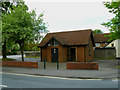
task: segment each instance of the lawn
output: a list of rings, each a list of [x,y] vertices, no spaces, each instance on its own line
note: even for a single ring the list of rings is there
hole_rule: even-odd
[[[117,66],[117,68],[120,68],[120,66]]]
[[[27,56],[24,58],[40,58],[40,56]]]

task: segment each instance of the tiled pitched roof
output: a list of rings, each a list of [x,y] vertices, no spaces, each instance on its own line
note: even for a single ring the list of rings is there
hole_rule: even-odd
[[[63,45],[87,45],[90,37],[91,35],[92,30],[90,29],[86,30],[80,30],[74,31],[60,32],[52,33],[48,33],[42,41],[38,46],[41,47],[45,46],[52,38],[54,38],[58,41]]]
[[[110,41],[108,41],[109,37],[108,39],[105,35],[109,35],[111,33],[104,33],[102,34],[96,34],[92,35],[94,36],[94,42],[97,43],[103,42],[106,43]]]

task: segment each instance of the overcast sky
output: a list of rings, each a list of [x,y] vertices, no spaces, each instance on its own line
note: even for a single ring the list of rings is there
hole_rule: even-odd
[[[44,22],[48,22],[48,30],[51,32],[55,32],[75,30],[92,29],[92,30],[97,29],[101,29],[104,33],[108,33],[110,31],[105,28],[105,27],[101,25],[101,23],[106,22],[114,16],[110,13],[109,13],[107,8],[103,5],[103,1],[101,0],[89,0],[89,3],[88,0],[70,0],[69,1],[67,0],[62,1],[56,0],[58,2],[55,2],[55,0],[50,0],[49,2],[44,0],[44,2],[41,0],[25,0],[25,1],[29,8],[31,10],[36,8],[36,11],[37,15],[44,11]]]

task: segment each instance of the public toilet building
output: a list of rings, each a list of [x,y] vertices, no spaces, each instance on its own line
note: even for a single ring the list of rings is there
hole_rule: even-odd
[[[58,62],[56,61],[63,62],[88,62],[93,60],[93,47],[95,46],[92,31],[93,30],[89,29],[87,30],[82,30],[72,31],[60,32],[52,33],[48,33],[41,42],[38,47],[40,47],[41,53],[41,59],[43,62],[45,58],[47,62]]]

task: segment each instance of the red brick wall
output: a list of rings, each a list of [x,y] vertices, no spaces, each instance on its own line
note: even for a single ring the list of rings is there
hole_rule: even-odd
[[[15,61],[2,61],[2,66],[6,66],[15,67],[21,67],[34,68],[38,68],[38,62],[27,62]]]
[[[86,63],[82,62],[77,62],[75,63],[69,62],[67,63],[66,64],[66,69],[80,69],[93,70],[98,70],[98,63],[92,63],[84,62]]]

